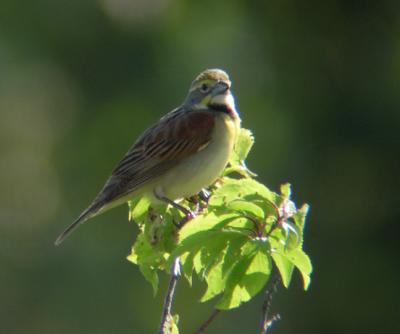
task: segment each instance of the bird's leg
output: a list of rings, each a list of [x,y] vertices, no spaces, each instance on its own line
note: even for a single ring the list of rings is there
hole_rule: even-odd
[[[195,196],[197,200],[196,205],[196,212],[199,213],[203,212],[203,210],[207,208],[208,204],[208,201],[210,197],[210,193],[205,189],[203,189]]]
[[[202,202],[200,204],[200,209],[202,210],[206,208],[207,208],[209,199],[211,196],[210,192],[208,190],[204,189],[202,189],[199,193],[198,195]]]
[[[199,193],[189,198],[187,200],[195,205],[195,211],[194,211],[196,215],[201,213],[208,205],[208,201],[210,197],[210,194],[206,189],[202,189]]]
[[[169,204],[186,215],[185,216],[178,224],[174,224],[179,228],[180,228],[186,223],[190,220],[196,217],[196,214],[193,212],[180,205],[162,194],[156,189],[154,192],[155,197],[159,200],[165,203]]]
[[[193,215],[193,212],[192,212],[179,204],[171,200],[166,197],[159,197],[158,199],[168,204],[169,204],[180,211],[186,215]]]
[[[210,197],[210,192],[208,190],[204,189],[203,189],[199,192],[198,196],[199,194],[200,199],[207,203],[208,203],[208,201]]]

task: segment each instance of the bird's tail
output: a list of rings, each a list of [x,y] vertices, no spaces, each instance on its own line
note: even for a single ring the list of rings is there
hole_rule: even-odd
[[[95,205],[98,203],[93,203],[93,204],[89,206],[86,210],[84,210],[78,218],[69,226],[63,231],[61,235],[56,239],[55,244],[57,246],[61,244],[71,233],[83,223],[98,213],[100,208],[99,205]]]

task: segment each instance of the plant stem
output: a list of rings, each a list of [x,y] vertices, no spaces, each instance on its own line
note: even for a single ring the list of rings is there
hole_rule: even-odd
[[[209,317],[194,333],[195,334],[199,334],[204,332],[211,323],[221,312],[220,310],[216,309],[215,309],[211,315]]]
[[[171,325],[172,316],[171,314],[172,304],[174,296],[177,283],[180,273],[180,257],[175,258],[171,268],[171,276],[168,287],[167,293],[165,298],[163,307],[161,320],[159,329],[158,334],[166,334],[170,333],[168,325]],[[184,209],[186,213],[185,217],[179,222],[176,226],[178,230],[182,228],[185,224],[196,216],[196,214],[191,212],[190,210]],[[174,203],[173,201],[170,202]]]
[[[171,270],[171,276],[167,292],[164,303],[162,314],[161,321],[159,329],[158,334],[165,334],[169,333],[168,327],[169,321],[170,323],[172,304],[174,295],[177,282],[179,275],[180,267],[179,256],[174,261]]]
[[[280,316],[279,314],[275,314],[270,317],[269,315],[272,302],[272,298],[274,293],[277,291],[277,288],[281,280],[280,276],[276,273],[271,280],[271,281],[265,293],[266,297],[263,304],[262,309],[261,334],[266,334],[272,326],[276,321],[280,320]]]

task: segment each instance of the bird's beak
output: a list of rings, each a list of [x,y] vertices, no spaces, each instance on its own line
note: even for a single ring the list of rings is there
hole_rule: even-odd
[[[212,97],[213,97],[224,94],[229,90],[230,86],[230,84],[226,82],[222,81],[219,81],[215,86],[212,92]]]
[[[234,99],[230,91],[230,82],[226,82],[220,81],[215,86],[212,92],[211,93],[210,105],[215,109],[220,110],[226,112],[230,114],[235,110],[235,104]]]

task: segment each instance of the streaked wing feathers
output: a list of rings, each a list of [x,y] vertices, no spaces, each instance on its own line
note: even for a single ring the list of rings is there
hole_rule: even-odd
[[[214,117],[209,111],[187,111],[182,108],[178,108],[165,116],[157,123],[145,131],[115,168],[100,194],[96,197],[95,202],[102,202],[105,204],[117,198],[128,194],[149,181],[163,174],[186,158],[205,147],[210,140],[214,124]]]

